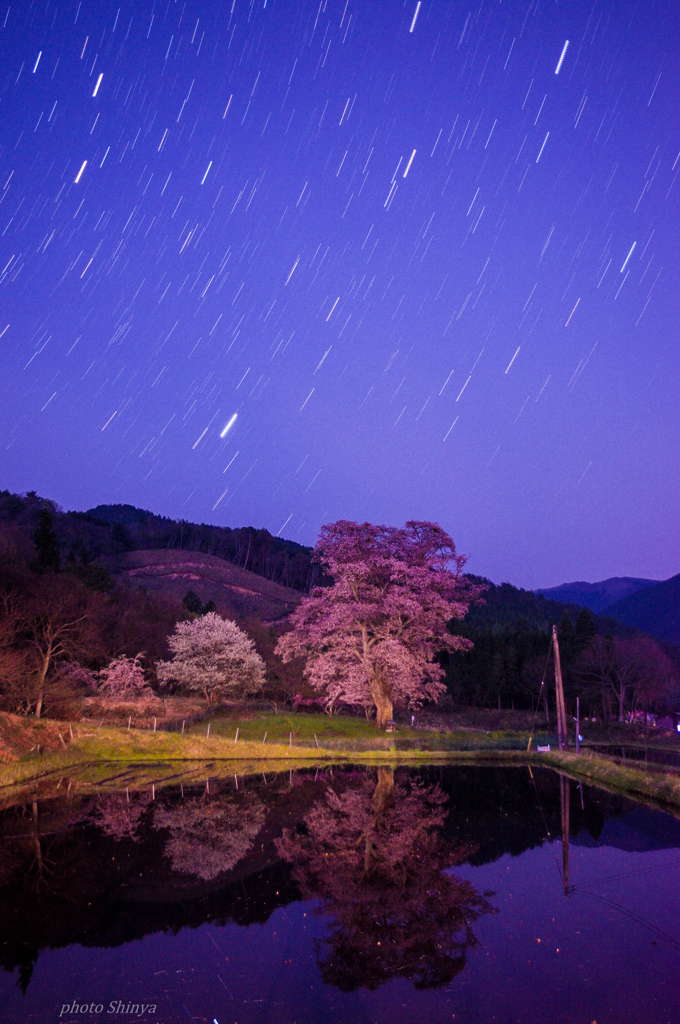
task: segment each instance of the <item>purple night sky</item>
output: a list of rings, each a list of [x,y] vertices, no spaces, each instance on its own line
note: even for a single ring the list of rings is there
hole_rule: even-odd
[[[173,517],[225,525],[252,525],[312,545],[322,522],[343,518],[400,524],[410,518],[438,520],[470,557],[469,570],[530,588],[618,574],[665,578],[680,570],[678,270],[680,9],[670,0],[482,0],[472,6],[444,0],[186,0],[16,0],[0,9],[0,469],[1,488],[38,491],[72,510],[124,501]]]

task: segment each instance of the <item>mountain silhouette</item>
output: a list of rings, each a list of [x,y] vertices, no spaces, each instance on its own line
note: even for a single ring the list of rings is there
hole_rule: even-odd
[[[680,643],[680,573],[666,580],[627,596],[606,607],[605,613],[623,624],[644,631],[657,638],[675,643]]]
[[[551,600],[583,606],[597,614],[617,602],[659,583],[660,581],[640,578],[624,577],[613,577],[602,581],[591,583],[580,581],[562,584],[556,587],[539,589],[534,592]]]

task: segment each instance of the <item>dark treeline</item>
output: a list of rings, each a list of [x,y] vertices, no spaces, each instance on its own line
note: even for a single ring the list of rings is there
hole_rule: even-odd
[[[546,695],[553,685],[541,687],[542,679],[550,684],[554,671],[551,642],[553,624],[557,626],[567,706],[571,713],[575,713],[577,695],[581,700],[582,713],[623,721],[628,714],[669,711],[678,697],[678,652],[605,616],[594,616],[588,609],[556,602],[505,583],[498,585],[476,578],[487,586],[483,601],[472,607],[463,621],[452,623],[450,628],[473,642],[473,650],[444,657],[448,691],[456,704],[509,709],[535,709],[540,701],[541,714],[554,714],[554,706],[546,706]]]
[[[583,647],[596,633],[595,619],[588,610],[562,604],[505,583],[496,586],[487,579],[475,578],[488,587],[482,601],[470,608],[465,620],[452,624],[452,630],[474,642],[472,651],[451,656],[446,663],[448,688],[456,703],[480,706],[525,709],[535,703],[551,643],[552,625],[560,623],[560,634],[565,623],[579,622],[579,633]]]
[[[25,495],[16,495],[4,490],[0,494],[0,523],[15,529],[26,540],[30,540],[38,526],[41,510],[46,507],[51,511],[61,561],[70,560],[80,564],[87,564],[100,557],[138,549],[180,549],[213,555],[279,584],[306,593],[315,581],[315,569],[312,563],[312,550],[297,543],[272,536],[267,530],[250,527],[231,528],[177,521],[128,505],[101,505],[86,512],[64,512],[54,503],[31,492]]]

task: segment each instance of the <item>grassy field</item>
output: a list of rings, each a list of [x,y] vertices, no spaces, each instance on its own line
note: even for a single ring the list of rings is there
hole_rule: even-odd
[[[348,755],[364,752],[392,751],[401,752],[526,748],[530,733],[508,729],[480,731],[463,728],[450,730],[412,729],[406,726],[391,734],[376,730],[375,723],[359,717],[339,716],[332,717],[322,714],[262,714],[246,718],[215,717],[210,724],[210,737],[218,737],[240,749],[241,743],[258,744],[269,753],[271,747],[305,748]],[[201,723],[188,730],[188,736],[197,739],[206,737],[207,723]],[[545,733],[538,733],[537,743],[549,742]]]
[[[174,732],[130,730],[120,727],[80,723],[71,727],[66,723],[54,723],[54,727],[64,738],[57,749],[42,753],[33,750],[0,767],[0,805],[15,802],[28,794],[53,796],[66,785],[99,790],[161,786],[232,774],[245,775],[336,763],[390,764],[455,763],[468,762],[543,765],[609,789],[680,807],[680,777],[665,773],[649,773],[592,753],[538,753],[535,746],[555,739],[545,734],[535,734],[531,752],[527,752],[528,733],[508,730],[476,731],[469,728],[443,732],[405,728],[392,735],[377,731],[372,723],[360,718],[271,713],[239,718],[218,717],[187,729],[184,735]]]

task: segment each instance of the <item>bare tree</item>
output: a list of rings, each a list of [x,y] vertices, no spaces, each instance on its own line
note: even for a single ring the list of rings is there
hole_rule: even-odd
[[[604,715],[608,718],[613,701],[619,723],[624,721],[626,709],[632,709],[641,703],[662,698],[673,684],[676,675],[670,660],[652,638],[643,636],[628,638],[605,636],[596,638],[591,645],[581,656],[577,665],[577,672],[583,684],[586,694],[601,699]]]
[[[58,661],[92,657],[99,653],[101,646],[101,633],[98,627],[98,622],[102,596],[88,590],[71,577],[59,574],[46,574],[36,580],[28,597],[22,606],[23,624],[27,650],[33,671],[29,704],[38,719],[42,714],[49,672]]]
[[[0,590],[0,689],[6,709],[15,712],[21,710],[28,667],[26,651],[17,646],[22,624],[19,596],[15,589]]]

